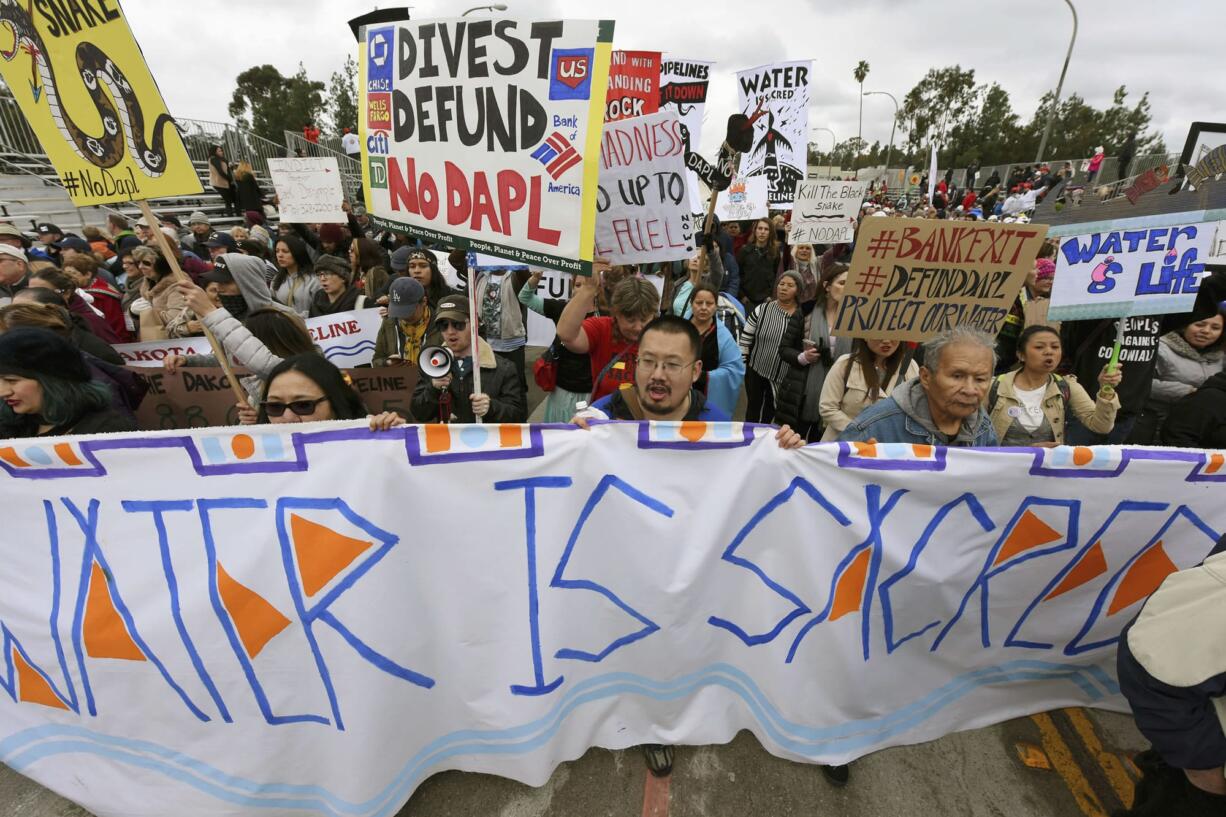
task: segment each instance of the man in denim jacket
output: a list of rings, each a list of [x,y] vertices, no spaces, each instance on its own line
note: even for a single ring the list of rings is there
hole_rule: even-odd
[[[919,379],[903,382],[894,389],[889,397],[862,412],[840,435],[839,440],[850,442],[906,443],[964,447],[989,447],[998,445],[998,440],[983,404],[990,389],[995,363],[995,339],[981,331],[963,327],[955,327],[925,342]]]

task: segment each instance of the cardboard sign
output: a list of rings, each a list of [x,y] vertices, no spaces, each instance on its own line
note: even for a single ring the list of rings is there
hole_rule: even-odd
[[[360,101],[359,127],[364,145],[363,180],[368,212],[377,226],[432,241],[548,267],[590,273],[595,220],[599,152],[613,21],[481,19],[417,20],[363,28],[359,43]]]
[[[848,243],[854,242],[856,222],[867,187],[867,182],[816,181],[801,181],[797,187],[789,240],[790,245]]]
[[[659,85],[661,56],[660,52],[618,50],[612,52],[609,72],[606,104],[605,121],[610,122],[655,113],[660,107]]]
[[[718,193],[716,213],[721,222],[749,220],[768,217],[768,180],[763,176],[736,176],[727,190]]]
[[[685,143],[676,114],[671,111],[662,111],[652,115],[606,124],[600,150],[601,169],[597,207],[596,253],[614,265],[648,263],[686,258],[694,247],[694,227],[685,178]]]
[[[1141,217],[1111,222],[1111,230],[1061,237],[1048,317],[1054,320],[1072,320],[1172,313],[1189,311],[1193,308],[1201,279],[1205,273],[1205,260],[1212,254],[1216,222],[1187,223],[1176,216],[1160,218],[1171,226],[1154,226],[1154,217]]]
[[[382,324],[378,309],[371,308],[306,319],[306,325],[312,338],[330,361],[339,366],[361,366],[371,363],[378,333]],[[183,338],[113,345],[127,364],[138,366],[161,366],[167,356],[180,355],[184,356],[212,354],[212,349],[204,337]]]
[[[224,371],[218,367],[183,367],[173,374],[145,367],[128,367],[146,381],[150,387],[137,412],[138,429],[147,430],[187,429],[238,424],[238,411],[234,395]],[[416,366],[406,366],[349,369],[345,372],[371,414],[394,410],[412,421],[410,410],[411,397],[419,375]],[[237,373],[241,380],[243,371]]]
[[[860,225],[856,246],[833,332],[835,336],[922,341],[955,326],[968,326],[996,335],[1009,312],[1047,234],[1047,226],[917,219],[867,218]]]
[[[748,728],[777,757],[828,765],[1053,708],[1079,706],[1126,710],[1114,668],[1120,633],[1166,576],[1204,561],[1226,523],[1219,452],[1119,447],[1032,449],[1032,454],[886,443],[779,449],[772,427],[713,422],[595,424],[591,431],[528,425],[410,425],[375,434],[360,421],[214,428],[12,441],[0,463],[4,524],[0,543],[0,744],[5,764],[104,817],[157,813],[183,817],[390,817],[430,775],[456,768],[538,783],[591,746],[724,743]]]
[[[768,204],[773,209],[792,209],[797,183],[805,177],[807,164],[808,126],[811,60],[766,65],[739,72],[737,78],[740,111],[750,116],[760,107],[768,113],[754,122],[754,136],[752,148],[742,156],[741,172],[746,175],[763,175],[769,180]]]
[[[347,223],[347,216],[342,207],[344,195],[337,159],[333,157],[293,158],[268,159],[269,170],[278,198],[278,208],[281,221],[291,223]]]
[[[18,2],[5,3],[0,14],[6,51],[0,63],[0,73],[55,169],[61,184],[77,207],[202,193],[201,182],[117,0],[69,7]]]

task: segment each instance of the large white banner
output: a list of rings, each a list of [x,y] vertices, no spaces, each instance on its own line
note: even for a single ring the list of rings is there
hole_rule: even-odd
[[[412,426],[377,434],[350,423],[251,427],[21,441],[0,447],[0,559],[0,761],[107,817],[143,814],[391,816],[427,776],[449,768],[495,773],[536,785],[591,746],[621,748],[644,742],[711,744],[749,728],[770,752],[794,760],[832,763],[1057,706],[1124,707],[1114,680],[1115,644],[1121,629],[1169,572],[1200,562],[1226,526],[1223,453],[1106,447],[972,451],[907,445],[829,444],[781,452],[768,429],[731,424],[604,424],[590,432],[529,426]]]
[[[660,110],[672,109],[676,111],[689,141],[689,150],[701,153],[702,136],[704,113],[713,62],[688,59],[664,53],[660,67]],[[686,175],[690,197],[691,209],[695,212],[702,211],[702,191],[697,175],[688,169]]]
[[[343,368],[367,365],[371,363],[382,320],[378,309],[371,308],[312,318],[305,321],[311,337],[331,362]],[[161,366],[167,356],[212,355],[213,351],[205,336],[191,337],[115,345],[114,347],[128,365],[145,366]]]
[[[747,175],[764,175],[769,181],[769,205],[775,209],[791,210],[796,183],[806,177],[811,60],[766,65],[738,72],[737,79],[740,111],[751,117],[759,108],[768,112],[754,122],[754,142],[749,152],[742,155],[740,171]]]
[[[427,240],[574,272],[590,273],[599,151],[613,29],[612,20],[528,20],[470,18],[414,21],[364,27],[359,43],[360,134],[363,140],[363,179],[369,213],[379,226]]]
[[[601,146],[601,167],[597,200],[596,255],[616,265],[645,263],[685,259],[694,248],[695,231],[685,175],[685,141],[675,111],[661,111],[650,115],[605,123]]]
[[[1156,217],[1141,217],[1117,220],[1093,232],[1069,235],[1078,225],[1053,228],[1052,234],[1060,236],[1049,316],[1052,320],[1072,320],[1187,312],[1193,309],[1201,278],[1206,274],[1205,262],[1212,254],[1216,224],[1187,217],[1201,214],[1182,213]]]

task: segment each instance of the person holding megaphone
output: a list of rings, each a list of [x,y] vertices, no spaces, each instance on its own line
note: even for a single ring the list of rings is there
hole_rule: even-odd
[[[478,338],[475,358],[481,370],[482,393],[474,393],[472,336],[467,301],[463,296],[450,295],[440,299],[434,318],[433,332],[426,340],[418,359],[421,375],[415,388],[411,405],[412,414],[420,422],[465,423],[483,422],[500,423],[521,423],[527,421],[526,401],[515,366],[506,360],[496,356],[484,339]]]

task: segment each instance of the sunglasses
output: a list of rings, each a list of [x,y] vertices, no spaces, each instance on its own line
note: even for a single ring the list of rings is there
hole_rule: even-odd
[[[268,417],[281,417],[287,409],[300,417],[309,415],[314,412],[317,406],[329,398],[325,396],[312,400],[308,399],[292,401],[288,403],[276,401],[265,401],[260,404]]]
[[[147,267],[151,268],[155,266],[155,262],[150,260],[142,260],[136,262],[137,266]]]
[[[450,328],[453,328],[457,331],[464,331],[469,323],[466,321],[457,321],[445,319],[441,319],[436,322],[439,329],[444,331]]]

